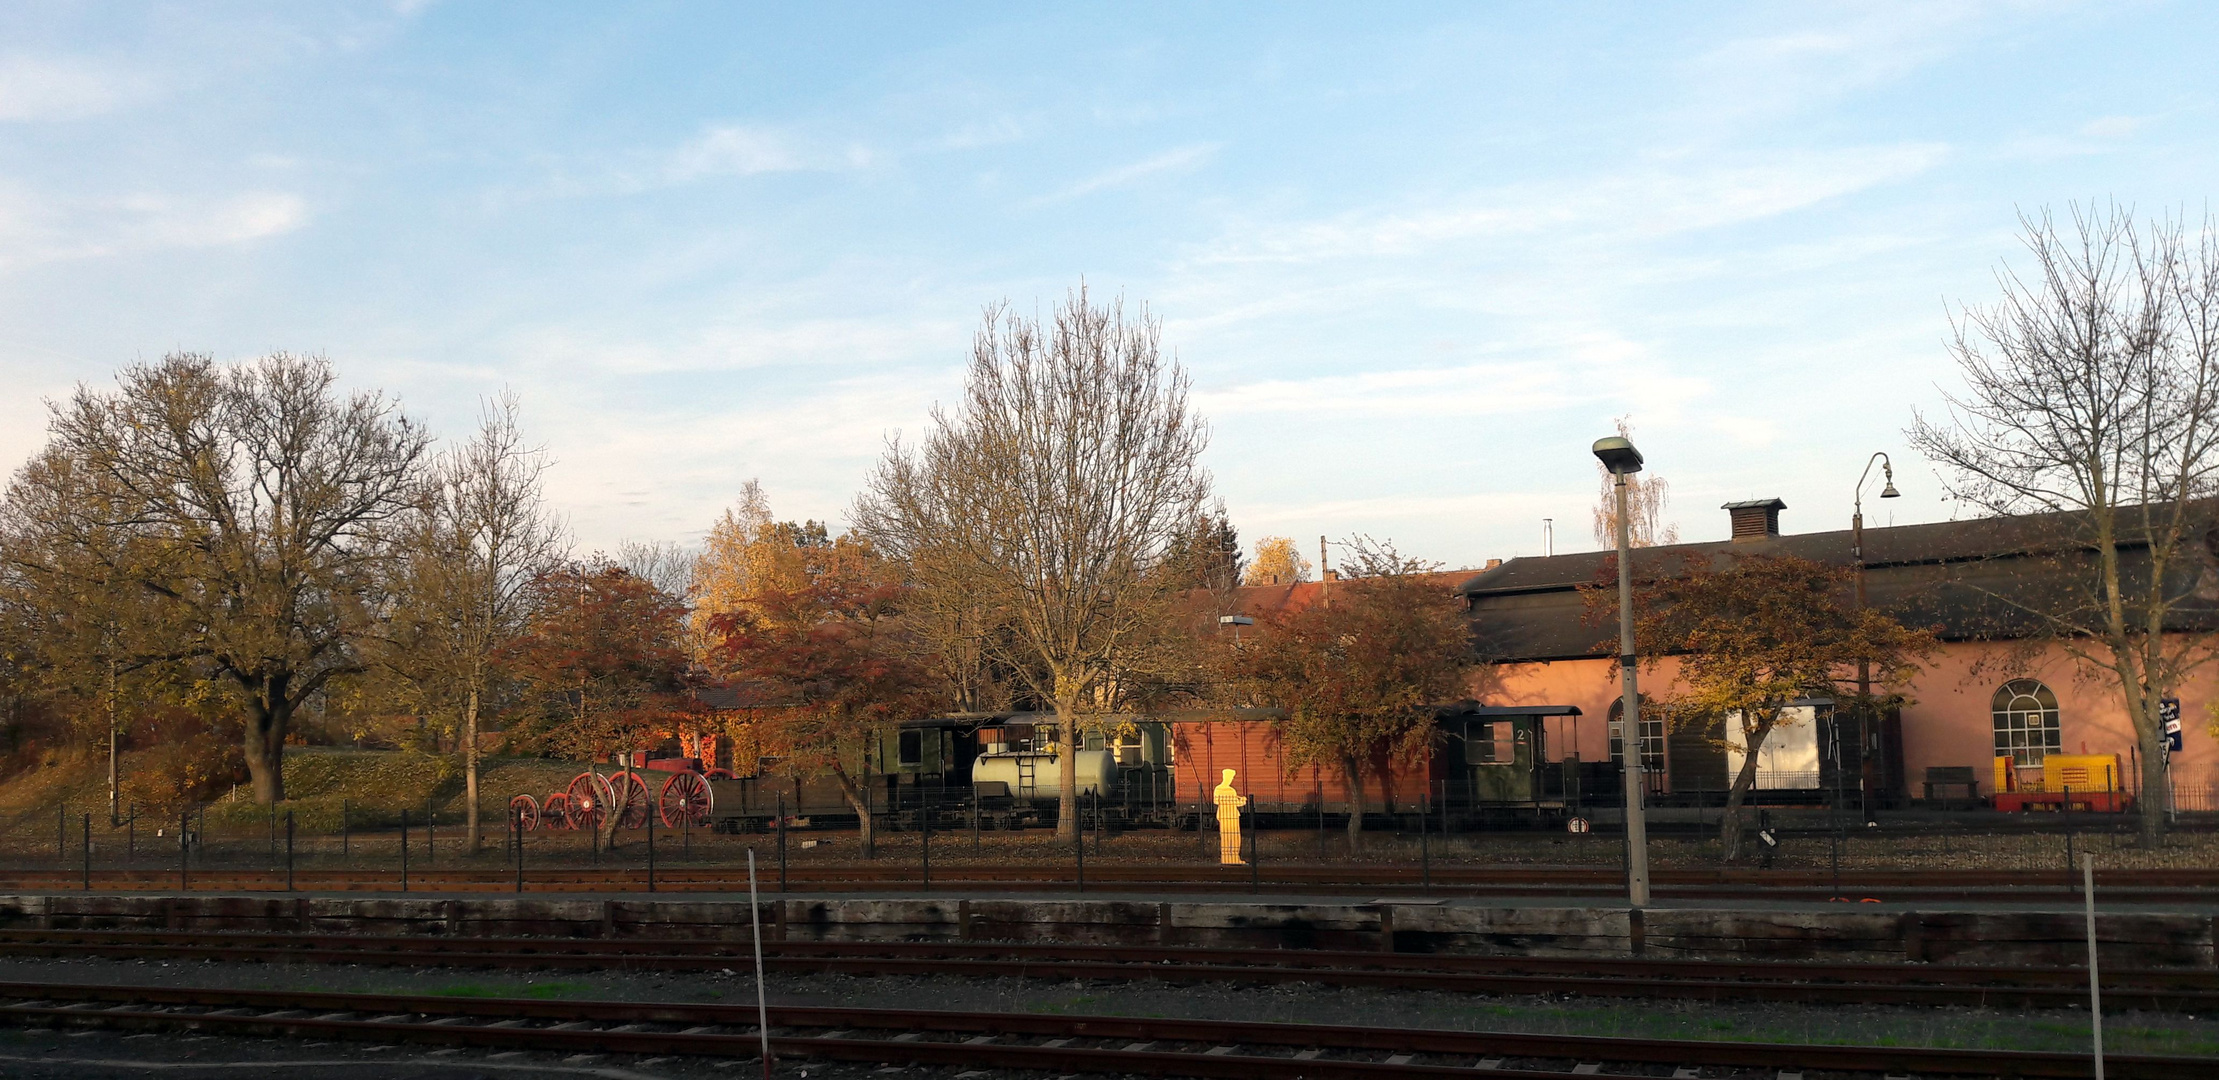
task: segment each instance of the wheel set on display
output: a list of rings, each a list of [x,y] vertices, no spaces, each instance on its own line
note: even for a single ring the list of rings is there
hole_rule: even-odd
[[[620,808],[619,828],[646,828],[649,814],[654,812],[664,827],[675,829],[687,826],[710,827],[713,798],[709,779],[731,779],[730,770],[712,769],[704,773],[685,771],[672,773],[662,784],[659,797],[641,773],[626,770],[601,775],[591,771],[579,773],[564,790],[551,793],[543,799],[521,793],[509,801],[511,821],[518,831],[597,829],[613,807]]]

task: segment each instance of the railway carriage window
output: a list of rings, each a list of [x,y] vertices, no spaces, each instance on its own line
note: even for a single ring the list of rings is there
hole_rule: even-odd
[[[1516,762],[1516,749],[1512,724],[1508,722],[1477,723],[1469,727],[1466,742],[1467,763],[1474,765],[1510,765]]]
[[[921,766],[923,762],[923,732],[915,730],[906,730],[898,732],[898,741],[899,765],[907,767]]]
[[[1992,714],[1995,754],[1999,757],[2009,756],[2017,766],[2039,766],[2047,754],[2061,752],[2061,730],[2058,704],[2053,692],[2038,680],[2020,679],[2008,682],[1997,690],[1992,700]]]

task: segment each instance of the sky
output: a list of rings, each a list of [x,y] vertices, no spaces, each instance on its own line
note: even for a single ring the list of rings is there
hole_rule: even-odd
[[[778,516],[839,522],[890,434],[924,432],[935,402],[953,402],[982,309],[998,301],[1045,315],[1077,284],[1158,316],[1213,431],[1207,464],[1243,538],[1371,535],[1455,568],[1540,552],[1549,518],[1558,551],[1589,549],[1598,482],[1588,444],[1627,416],[1684,540],[1726,537],[1725,501],[1778,496],[1789,533],[1846,528],[1859,472],[1874,451],[1890,453],[1903,496],[1866,507],[1876,525],[1965,517],[1903,432],[1958,382],[1946,347],[1953,307],[1993,302],[1997,269],[2018,253],[2018,214],[2095,200],[2201,217],[2219,171],[2219,6],[2192,3],[851,5],[455,3],[106,4],[15,1],[0,9],[0,462],[19,464],[43,443],[47,402],[177,350],[239,361],[279,350],[328,356],[349,387],[382,389],[441,434],[466,436],[485,397],[513,389],[581,549],[698,539],[749,478],[760,478]]]

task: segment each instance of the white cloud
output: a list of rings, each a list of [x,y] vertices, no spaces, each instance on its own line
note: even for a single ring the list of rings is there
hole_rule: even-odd
[[[2149,118],[2119,115],[2100,118],[2083,125],[2078,133],[2092,138],[2115,139],[2125,138],[2133,135],[2149,123]]]
[[[16,55],[0,58],[0,121],[66,121],[98,116],[152,96],[153,82],[141,75],[123,72],[104,64],[81,58]]]
[[[773,172],[795,171],[804,167],[804,159],[785,135],[768,129],[735,125],[712,127],[672,153],[663,171],[664,179],[679,184],[717,176],[747,176]]]
[[[96,258],[174,248],[206,248],[246,243],[288,233],[302,226],[308,218],[307,204],[301,196],[286,192],[253,192],[209,199],[148,192],[115,198],[68,201],[42,198],[24,191],[0,188],[0,270],[62,259]]]
[[[1640,345],[1601,333],[1527,344],[1516,350],[1540,357],[1454,366],[1389,369],[1297,379],[1275,379],[1196,393],[1196,404],[1205,415],[1288,414],[1382,419],[1432,415],[1451,405],[1459,415],[1528,416],[1542,411],[1639,398],[1646,414],[1665,416],[1709,390],[1703,379],[1669,373]]]
[[[1219,144],[1211,143],[1181,147],[1090,177],[1036,200],[1035,205],[1065,201],[1103,190],[1121,187],[1155,174],[1186,169],[1206,161],[1218,151]]]
[[[1922,173],[1944,159],[1946,147],[1919,143],[1776,154],[1752,163],[1714,166],[1689,161],[1662,162],[1576,184],[1525,183],[1476,191],[1439,206],[1398,213],[1358,212],[1319,222],[1253,224],[1220,238],[1193,256],[1197,263],[1279,262],[1296,263],[1352,258],[1407,255],[1438,247],[1489,238],[1565,232],[1648,238],[1766,219]]]

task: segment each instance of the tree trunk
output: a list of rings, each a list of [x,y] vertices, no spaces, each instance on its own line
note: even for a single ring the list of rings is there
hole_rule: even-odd
[[[1077,752],[1082,743],[1076,724],[1076,702],[1058,699],[1055,704],[1058,726],[1058,768],[1059,782],[1058,815],[1055,837],[1059,843],[1078,843]]]
[[[1343,757],[1342,764],[1349,792],[1349,817],[1347,832],[1351,855],[1357,854],[1361,850],[1363,822],[1367,804],[1360,764],[1356,759]]]
[[[2145,848],[2154,849],[2163,844],[2169,822],[2170,796],[2165,758],[2165,737],[2157,710],[2160,693],[2150,692],[2143,695],[2141,712],[2133,717],[2140,762],[2138,810],[2140,842]]]
[[[480,698],[478,690],[474,686],[469,692],[466,708],[464,730],[465,745],[464,749],[466,782],[466,850],[473,855],[481,851],[479,795],[479,770],[478,727]]]
[[[875,858],[875,822],[870,810],[870,805],[861,788],[843,769],[835,765],[832,771],[844,798],[858,815],[860,849],[864,858]]]
[[[1758,762],[1758,754],[1763,742],[1776,722],[1776,715],[1771,719],[1761,719],[1753,732],[1745,732],[1745,747],[1744,760],[1729,789],[1725,808],[1720,820],[1720,837],[1724,861],[1731,863],[1739,860],[1744,828],[1742,810],[1748,794],[1753,788]]]
[[[282,766],[283,746],[293,707],[281,692],[270,686],[271,680],[264,680],[258,693],[250,689],[243,741],[243,753],[250,775],[254,800],[257,804],[273,806],[285,798]]]

